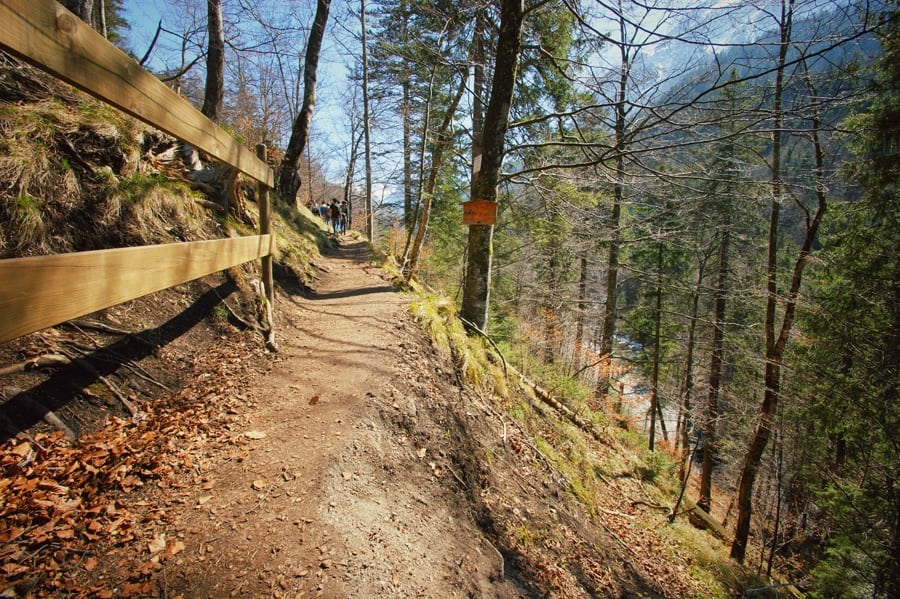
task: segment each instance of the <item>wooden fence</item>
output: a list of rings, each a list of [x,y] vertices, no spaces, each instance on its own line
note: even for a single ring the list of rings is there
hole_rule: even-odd
[[[272,169],[263,161],[265,148],[259,145],[255,156],[142,67],[59,4],[51,0],[0,0],[0,48],[43,70],[234,167],[259,183],[260,235],[217,240],[157,245],[0,260],[0,343],[105,308],[253,260],[261,259],[265,292],[270,308],[274,299],[272,271],[273,237],[270,233],[269,189],[275,184]]]

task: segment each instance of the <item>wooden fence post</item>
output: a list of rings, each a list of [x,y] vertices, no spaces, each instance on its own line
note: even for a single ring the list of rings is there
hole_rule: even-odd
[[[276,351],[274,328],[274,303],[273,256],[271,252],[261,259],[262,276],[266,305],[266,312],[269,322],[269,330],[266,342],[267,347],[272,351]],[[258,201],[260,224],[260,235],[266,235],[271,233],[271,204],[269,192],[269,187],[264,183],[258,182]],[[257,143],[256,150],[257,158],[266,163],[266,145]],[[274,237],[272,237],[272,248],[274,251]]]

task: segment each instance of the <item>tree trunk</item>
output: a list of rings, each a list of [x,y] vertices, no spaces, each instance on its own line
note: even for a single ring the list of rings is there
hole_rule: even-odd
[[[318,61],[329,13],[331,0],[317,0],[317,9],[307,43],[303,75],[304,87],[301,108],[294,122],[290,139],[280,167],[279,190],[282,198],[290,204],[294,204],[300,184],[300,180],[297,169],[309,136],[309,129],[315,104]]]
[[[95,10],[95,18],[96,28],[104,38],[108,38],[106,11],[106,5],[105,1],[101,0],[97,2]]]
[[[521,36],[525,13],[523,0],[501,0],[501,19],[492,89],[481,137],[482,155],[480,169],[474,173],[472,189],[473,198],[496,202],[510,107],[512,101],[521,46]],[[480,330],[486,331],[491,273],[493,225],[471,225],[469,229],[466,267],[461,314],[462,318]]]
[[[540,318],[544,329],[541,340],[543,344],[543,361],[549,365],[556,359],[560,324],[560,306],[558,300],[563,277],[562,272],[563,268],[561,255],[565,234],[565,226],[559,213],[551,208],[546,197],[542,197],[540,201],[542,210],[550,225],[547,235],[547,244],[538,244],[546,253],[545,281],[543,288],[541,303]]]
[[[690,415],[692,403],[694,384],[693,365],[697,324],[699,311],[699,303],[705,272],[707,255],[703,255],[698,266],[696,287],[693,292],[685,355],[685,368],[680,391],[680,403],[678,425],[676,432],[676,443],[680,442],[683,455],[680,468],[679,478],[684,478],[685,460],[689,446]]]
[[[813,116],[810,134],[816,166],[815,168],[817,208],[806,229],[805,236],[794,265],[780,330],[776,338],[777,282],[777,248],[781,193],[780,165],[782,116],[781,103],[785,58],[790,40],[794,0],[782,0],[782,15],[781,47],[776,78],[773,137],[772,199],[767,270],[767,297],[765,321],[766,345],[765,390],[757,427],[744,461],[739,482],[737,527],[731,549],[731,557],[742,563],[745,556],[752,510],[752,488],[761,458],[770,435],[772,420],[777,409],[781,383],[781,368],[784,351],[790,334],[797,307],[802,276],[826,208],[824,155],[819,138],[820,119],[814,90],[810,89],[810,96],[813,100]]]
[[[410,117],[411,119],[410,76],[409,70],[403,69],[401,85],[402,95],[400,111],[402,120],[403,142],[403,188],[404,193],[403,210],[403,220],[407,235],[407,240],[412,234],[416,219],[416,215],[413,206],[412,171],[412,141]],[[400,37],[402,46],[406,47],[409,43],[408,20],[409,16],[408,7],[408,0],[400,0],[400,13],[405,16],[400,24],[401,28]],[[422,152],[424,156],[427,136],[427,126],[422,137]],[[420,178],[420,202],[421,200],[421,176]],[[424,165],[420,165],[420,171],[424,169]],[[406,257],[406,252],[404,252],[404,260]]]
[[[782,0],[779,60],[776,73],[773,107],[772,159],[770,193],[770,223],[768,239],[767,276],[767,294],[764,332],[766,340],[764,386],[764,396],[756,429],[743,463],[739,482],[737,499],[738,513],[735,535],[730,552],[731,557],[742,563],[746,553],[752,509],[752,489],[762,456],[770,435],[772,418],[777,407],[780,384],[781,355],[775,352],[775,325],[777,302],[777,246],[782,188],[780,167],[782,135],[782,98],[786,55],[789,47],[793,0]]]
[[[217,123],[220,119],[224,96],[224,74],[225,50],[221,0],[207,0],[208,18],[207,26],[208,30],[208,40],[206,81],[203,104],[201,112],[211,120]]]
[[[484,65],[485,61],[484,42],[485,18],[483,9],[477,9],[473,38],[473,43],[471,60],[472,66],[472,104],[472,176],[470,190],[471,198],[476,198],[475,187],[475,178],[481,168],[482,148],[481,137],[484,129],[485,91],[485,72]]]
[[[62,2],[63,6],[73,13],[92,28],[97,29],[94,17],[94,0],[63,0]]]
[[[781,102],[784,72],[784,63],[789,41],[788,24],[785,20],[787,8],[784,0],[782,0],[782,22],[780,59],[776,77],[776,84],[773,112],[775,120],[773,130],[771,200],[767,268],[767,296],[764,329],[766,340],[766,358],[764,380],[764,396],[756,429],[742,466],[737,498],[738,514],[735,534],[730,553],[732,558],[742,563],[746,553],[752,510],[752,491],[759,465],[770,434],[773,415],[776,409],[780,387],[781,356],[775,353],[775,323],[777,303],[777,245],[781,198],[780,160],[781,156],[781,126],[783,118],[781,111]]]
[[[365,210],[365,233],[370,242],[374,240],[374,215],[372,197],[373,177],[371,155],[371,134],[370,111],[368,87],[369,78],[368,59],[366,11],[366,0],[360,0],[361,42],[363,120],[364,148],[365,194],[364,202]]]
[[[765,368],[765,386],[764,397],[756,429],[742,465],[737,498],[738,511],[735,536],[731,548],[731,557],[743,564],[749,534],[752,509],[752,495],[753,487],[760,463],[771,433],[771,427],[780,389],[780,371],[781,365],[779,361],[768,361]]]
[[[462,78],[456,94],[448,107],[445,117],[436,136],[436,141],[432,153],[432,160],[426,185],[422,195],[422,206],[415,238],[412,244],[404,275],[407,282],[411,279],[416,270],[430,216],[431,203],[433,198],[437,180],[443,160],[443,153],[449,147],[452,140],[452,136],[447,135],[458,105],[465,90],[466,84],[466,78]]]
[[[612,348],[616,327],[619,259],[621,240],[620,227],[625,180],[626,112],[626,98],[630,67],[630,52],[624,29],[625,23],[620,21],[621,41],[619,46],[620,56],[620,68],[615,111],[615,147],[616,161],[613,203],[609,226],[610,232],[606,279],[606,299],[599,343],[599,355],[606,358],[606,364],[601,369],[597,390],[598,397],[602,399],[607,393],[609,385]],[[620,7],[619,15],[623,14]]]
[[[358,155],[358,147],[361,142],[361,138],[355,134],[354,135],[345,178],[343,199],[347,206],[347,229],[352,229],[352,218],[353,214],[352,197],[352,186]]]
[[[780,530],[782,506],[783,472],[783,462],[784,446],[783,437],[784,433],[783,426],[783,413],[780,418],[779,426],[775,442],[777,448],[775,470],[775,519],[768,556],[766,570],[766,574],[767,578],[771,578],[776,550],[778,545],[778,538]]]
[[[717,448],[718,406],[724,359],[723,350],[728,281],[730,233],[729,217],[726,210],[724,227],[720,237],[718,277],[714,303],[714,324],[707,399],[704,415],[704,441],[699,496],[697,502],[698,507],[709,513],[711,509],[712,470]]]
[[[409,234],[411,230],[415,223],[415,216],[413,208],[412,169],[411,155],[412,151],[410,117],[410,97],[409,80],[404,80],[402,84],[402,97],[401,116],[403,123],[403,186],[404,190],[403,215],[404,226]],[[423,138],[422,146],[426,145]]]
[[[467,260],[465,275],[461,310],[460,314],[465,322],[486,333],[491,277],[493,225],[470,225],[466,250]]]
[[[663,257],[663,244],[659,240],[657,259],[657,281],[654,330],[654,350],[651,379],[651,397],[650,408],[651,416],[648,448],[651,452],[655,450],[655,437],[657,413],[661,414],[658,389],[660,356],[660,335],[662,315],[662,279]]]
[[[576,373],[581,372],[582,366],[584,359],[583,342],[584,338],[584,327],[587,309],[587,292],[588,262],[587,257],[584,253],[580,259],[578,290],[578,312],[576,316],[576,323],[574,339],[574,369]]]
[[[431,109],[434,96],[434,82],[436,74],[436,69],[432,68],[429,79],[427,98],[424,105],[421,142],[419,146],[419,186],[417,199],[414,210],[411,201],[409,206],[404,208],[404,227],[406,235],[406,239],[399,263],[401,272],[406,282],[411,280],[412,275],[409,269],[410,253],[414,240],[420,215],[425,215],[427,225],[427,220],[430,216],[431,198],[424,196],[426,185],[424,172],[427,147],[428,133],[431,127]],[[424,231],[422,236],[424,241]]]

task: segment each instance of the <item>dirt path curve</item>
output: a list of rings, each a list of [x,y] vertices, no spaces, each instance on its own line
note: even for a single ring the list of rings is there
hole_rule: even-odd
[[[269,356],[268,372],[258,374],[245,391],[251,409],[231,412],[232,450],[207,456],[211,462],[181,505],[171,506],[174,532],[184,540],[185,549],[171,572],[171,590],[186,597],[416,597],[517,596],[502,580],[502,558],[477,530],[465,504],[449,489],[455,485],[428,444],[429,427],[417,413],[425,401],[440,399],[433,382],[420,371],[434,368],[422,359],[421,334],[414,330],[405,307],[409,298],[395,291],[370,262],[366,245],[348,239],[324,258],[313,297],[278,295],[278,353]]]

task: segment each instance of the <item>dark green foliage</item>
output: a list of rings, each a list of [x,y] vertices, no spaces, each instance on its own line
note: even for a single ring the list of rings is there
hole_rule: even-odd
[[[125,19],[124,15],[123,0],[103,0],[105,7],[105,13],[107,33],[107,39],[111,42],[117,45],[121,45],[124,40],[123,38],[130,29],[130,25]]]
[[[813,445],[820,453],[820,461],[810,468],[809,479],[822,485],[814,500],[823,510],[821,522],[825,552],[813,571],[814,597],[898,597],[900,590],[900,457],[900,279],[900,188],[900,34],[897,23],[897,2],[891,2],[894,18],[883,36],[884,51],[869,110],[848,120],[847,126],[855,135],[852,148],[856,158],[846,171],[865,190],[864,200],[836,207],[832,227],[824,239],[823,259],[817,266],[812,307],[802,321],[809,342],[802,345],[801,363],[808,380],[810,401],[805,415],[812,424]]]
[[[896,437],[900,426],[900,370],[900,262],[896,250],[900,241],[900,213],[896,200],[887,212],[866,201],[859,205],[844,206],[824,251],[825,261],[817,273],[815,307],[803,321],[811,342],[803,347],[801,364],[807,371],[811,399],[806,417],[812,423],[821,457],[809,477],[824,488],[814,500],[824,509],[824,556],[813,571],[818,597],[896,596],[885,594],[891,576],[897,576],[896,552],[893,547],[900,524],[900,449]]]

